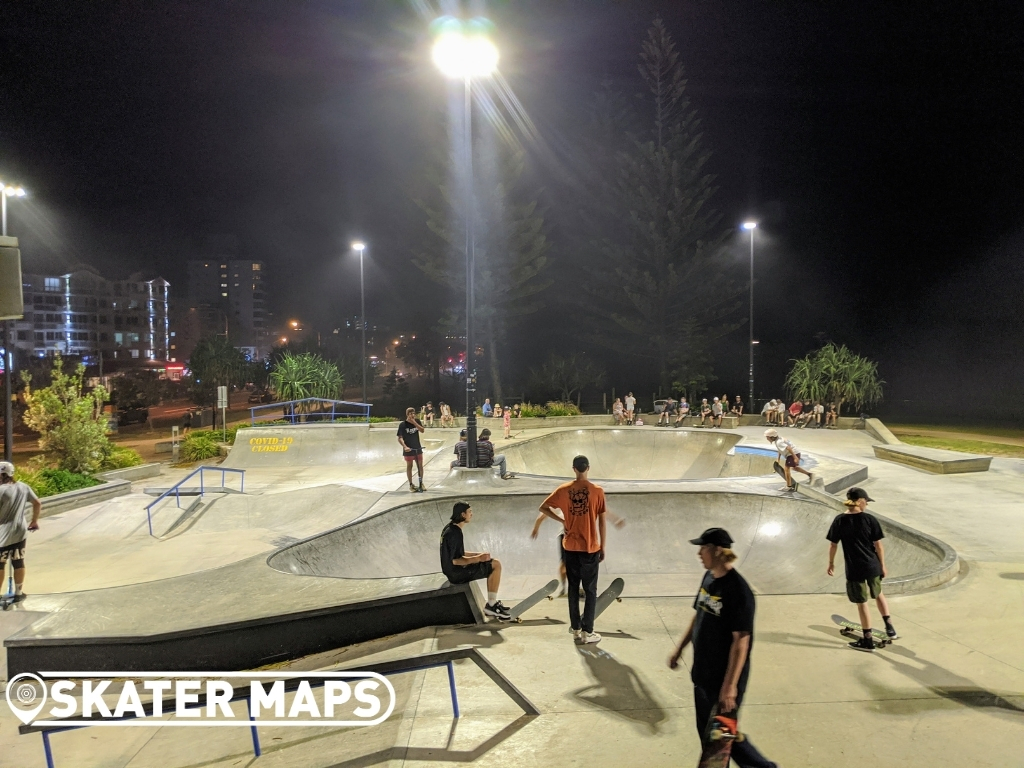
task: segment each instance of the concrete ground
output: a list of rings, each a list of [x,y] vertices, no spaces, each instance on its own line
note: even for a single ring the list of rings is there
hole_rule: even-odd
[[[835,612],[854,617],[853,606],[834,595],[776,595],[759,597],[750,686],[741,714],[741,727],[767,756],[784,766],[859,766],[892,762],[912,766],[1024,766],[1024,520],[1024,459],[995,459],[988,473],[937,476],[874,459],[869,436],[855,431],[784,430],[801,448],[869,466],[868,490],[879,513],[940,538],[958,551],[964,565],[959,580],[931,592],[890,597],[893,620],[903,637],[892,647],[868,655],[850,650],[828,617]],[[467,644],[475,646],[544,713],[528,719],[471,663],[457,664],[462,719],[453,722],[444,670],[393,676],[400,703],[386,724],[365,730],[261,728],[265,754],[254,761],[245,729],[90,729],[53,736],[56,766],[409,766],[423,764],[653,766],[696,764],[699,747],[686,671],[668,671],[665,661],[692,614],[690,598],[632,598],[612,606],[596,623],[605,640],[596,646],[577,648],[568,634],[565,601],[545,602],[528,612],[524,624],[423,630],[290,663],[292,669],[344,667]],[[39,736],[18,737],[14,716],[0,706],[0,765],[44,765]],[[113,560],[97,545],[95,570],[118,574],[130,565],[134,574],[155,573],[166,566],[138,557]],[[214,532],[205,563],[238,557],[247,537],[232,540],[227,530]],[[355,487],[364,490],[390,485],[399,478],[367,478]],[[743,428],[744,441],[762,445],[761,429]],[[822,540],[820,556],[805,567],[825,570],[827,544]],[[287,493],[287,479],[280,477],[281,489],[269,482],[263,493]],[[261,531],[254,545],[272,547]]]

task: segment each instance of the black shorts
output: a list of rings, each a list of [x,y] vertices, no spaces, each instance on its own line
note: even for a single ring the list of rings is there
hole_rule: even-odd
[[[466,566],[453,566],[455,570],[448,577],[449,582],[453,584],[462,584],[481,579],[485,579],[492,573],[494,568],[492,561],[474,563]]]
[[[0,579],[2,579],[2,568],[5,567],[8,560],[12,561],[13,567],[19,569],[24,567],[26,540],[22,540],[14,544],[0,548]]]

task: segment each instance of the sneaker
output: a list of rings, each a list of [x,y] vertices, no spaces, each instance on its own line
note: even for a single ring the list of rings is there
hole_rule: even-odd
[[[875,651],[875,645],[871,638],[865,637],[861,637],[859,640],[849,643],[850,647],[856,650],[871,652]]]
[[[581,640],[582,630],[578,629],[574,629],[570,628],[569,631],[573,636],[575,641],[579,642]]]
[[[410,483],[409,488],[411,492],[418,492],[418,491],[417,487],[413,484]]]
[[[499,600],[492,604],[485,604],[484,611],[485,614],[499,619],[504,621],[511,620],[510,611]]]
[[[417,492],[421,492],[419,493],[425,492],[425,489],[422,483],[423,482],[421,482],[418,487]]]
[[[591,644],[600,642],[602,638],[598,633],[594,632],[588,633],[584,631],[581,631],[580,638],[580,642],[583,644]]]
[[[21,602],[25,600],[28,595],[23,592],[9,597],[12,604]]]
[[[891,623],[886,622],[885,627],[885,632],[887,636],[890,640],[894,640],[899,638],[897,632]]]

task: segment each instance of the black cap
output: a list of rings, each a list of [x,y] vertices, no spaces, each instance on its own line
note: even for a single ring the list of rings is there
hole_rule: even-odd
[[[733,542],[733,540],[726,530],[722,528],[709,528],[702,533],[700,537],[689,541],[691,544],[699,546],[709,544],[726,548],[730,547]]]
[[[850,501],[856,501],[860,499],[863,499],[869,502],[875,501],[869,496],[865,490],[859,487],[852,487],[847,492],[847,499]]]
[[[454,504],[451,520],[456,523],[461,522],[465,512],[470,509],[470,504],[463,501],[459,501]]]
[[[461,438],[465,438],[467,435],[467,431],[466,429],[462,429],[460,432],[460,436]]]
[[[577,455],[573,460],[572,464],[574,469],[578,472],[584,472],[589,470],[590,466],[588,458],[582,455]]]

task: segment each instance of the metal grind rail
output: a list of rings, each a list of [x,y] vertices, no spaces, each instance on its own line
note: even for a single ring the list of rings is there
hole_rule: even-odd
[[[285,421],[291,424],[323,422],[333,423],[340,420],[348,421],[355,420],[369,423],[372,404],[359,402],[343,401],[321,398],[306,398],[257,406],[251,408],[251,425],[257,425],[262,420]],[[269,413],[271,411],[283,411],[279,414]]]
[[[219,467],[201,466],[164,492],[146,507],[149,535],[154,536],[152,524],[152,508],[172,494],[176,497],[176,506],[180,509],[181,488],[195,476],[199,474],[199,497],[204,496],[207,491],[207,487],[204,481],[204,472],[221,472],[221,484],[213,488],[225,488],[226,472],[240,474],[240,492],[244,492],[244,478],[245,470]]]
[[[387,662],[380,662],[342,670],[324,670],[332,672],[372,672],[383,675],[422,671],[445,666],[447,670],[454,719],[462,717],[457,695],[453,661],[469,658],[482,671],[529,716],[540,716],[540,711],[513,684],[476,649],[464,647],[446,651],[430,653]],[[23,725],[19,727],[19,735],[41,732],[47,768],[55,768],[50,738],[55,733],[86,728],[98,721],[109,722],[114,718],[71,717],[59,720],[67,725]],[[257,726],[252,715],[252,693],[250,687],[246,687],[232,697],[231,702],[245,700],[250,722],[250,731],[255,757],[263,755]],[[321,687],[329,678],[316,681],[303,678],[291,678],[283,681],[285,692],[294,692],[304,680],[312,687]],[[206,694],[199,694],[195,707],[200,709],[207,706]],[[154,704],[147,702],[142,707],[147,717],[152,716]],[[135,715],[126,715],[116,720],[135,720]],[[310,677],[314,678],[317,672],[310,672]]]

